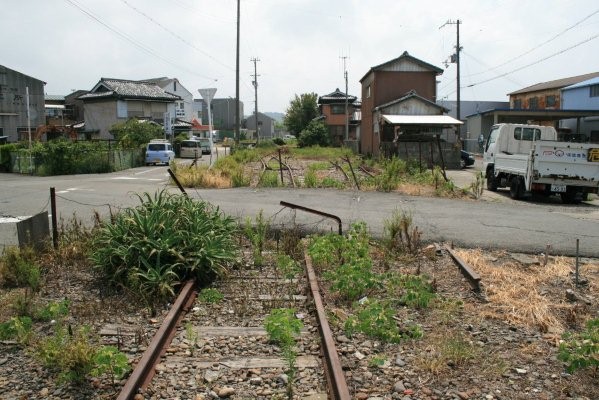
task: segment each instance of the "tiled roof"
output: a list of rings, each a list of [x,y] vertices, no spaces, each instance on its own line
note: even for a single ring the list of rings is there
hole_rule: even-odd
[[[538,91],[552,89],[557,89],[562,88],[576,84],[593,78],[599,77],[599,72],[595,72],[586,74],[545,82],[539,83],[507,94],[512,95],[525,93]]]
[[[109,97],[141,99],[158,100],[172,101],[181,99],[180,97],[167,92],[154,83],[114,79],[106,78],[102,78],[90,93],[80,96],[79,99],[92,99]]]
[[[65,101],[65,96],[61,95],[50,95],[46,94],[44,97],[45,101]]]
[[[346,96],[344,92],[342,92],[337,88],[334,92],[321,96],[318,100],[318,104],[326,104],[338,102],[345,102],[345,98]],[[349,103],[352,103],[357,100],[357,97],[348,94],[347,98]]]

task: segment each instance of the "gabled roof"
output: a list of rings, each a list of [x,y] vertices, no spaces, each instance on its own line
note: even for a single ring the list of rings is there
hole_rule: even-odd
[[[180,97],[165,91],[154,83],[143,81],[136,81],[107,78],[102,78],[90,92],[79,97],[82,100],[87,100],[108,98],[127,99],[137,99],[159,101],[172,101],[179,100]]]
[[[599,84],[599,76],[595,78],[590,79],[571,85],[563,88],[563,90],[566,90],[578,88],[590,86]]]
[[[318,104],[344,103],[346,97],[345,93],[340,91],[338,87],[334,92],[321,96],[318,100]],[[357,97],[348,94],[347,99],[350,104],[357,100]]]
[[[378,106],[373,109],[375,111],[388,107],[395,104],[403,102],[409,99],[414,98],[419,100],[425,103],[433,106],[437,108],[442,110],[446,113],[450,111],[450,110],[425,98],[418,95],[416,91],[412,90],[403,96],[399,98],[386,103],[382,104]]]
[[[569,86],[594,78],[599,77],[599,72],[595,72],[591,73],[565,78],[539,83],[507,94],[512,95],[525,93],[538,91],[552,89],[560,89]]]
[[[405,60],[412,62],[416,64],[425,69],[435,72],[439,75],[443,73],[442,69],[412,56],[406,51],[403,52],[401,56],[386,62],[370,68],[370,69],[360,80],[361,83],[371,72],[377,71],[384,70],[388,67],[400,61]]]

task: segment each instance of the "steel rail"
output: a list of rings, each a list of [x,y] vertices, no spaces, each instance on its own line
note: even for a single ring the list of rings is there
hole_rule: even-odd
[[[284,201],[280,201],[280,205],[282,206],[300,210],[310,213],[333,219],[338,223],[338,232],[341,236],[342,232],[342,221],[338,216],[317,210],[303,206],[291,203]]]
[[[460,258],[457,254],[451,247],[446,245],[445,248],[448,252],[454,261],[458,266],[463,274],[469,282],[473,290],[477,293],[481,291],[480,284],[481,279],[480,275],[469,266],[465,261]]]
[[[195,298],[197,294],[195,290],[195,280],[189,280],[182,288],[175,302],[141,358],[119,394],[116,400],[130,400],[150,383],[155,371],[155,367],[164,351],[176,332],[176,328],[181,318]]]
[[[325,359],[326,365],[325,369],[328,379],[327,379],[330,391],[336,400],[351,400],[348,386],[340,362],[331,330],[329,325],[327,319],[315,272],[312,265],[311,257],[305,251],[306,271],[308,279],[311,293],[316,309],[318,326],[321,337],[323,354]]]

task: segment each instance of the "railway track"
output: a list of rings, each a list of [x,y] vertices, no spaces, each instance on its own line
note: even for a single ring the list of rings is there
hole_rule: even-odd
[[[272,266],[256,267],[249,263],[231,272],[227,278],[220,281],[197,297],[191,282],[185,286],[159,331],[120,394],[119,399],[156,399],[169,398],[214,399],[223,398],[246,399],[285,399],[291,392],[294,399],[349,399],[364,393],[363,377],[354,368],[356,350],[346,351],[352,344],[344,341],[342,332],[333,333],[328,323],[316,275],[306,254],[305,270],[292,279],[286,278]],[[289,367],[279,346],[270,342],[265,326],[265,315],[278,308],[292,309],[303,325],[295,347],[297,352],[295,381],[290,382]],[[354,393],[350,394],[342,364],[348,372]]]

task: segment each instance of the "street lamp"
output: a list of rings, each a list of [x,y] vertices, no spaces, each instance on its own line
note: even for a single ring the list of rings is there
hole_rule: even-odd
[[[216,88],[208,88],[204,89],[198,89],[198,91],[204,100],[206,101],[208,110],[209,128],[209,135],[211,146],[213,141],[212,122],[212,117],[211,102],[217,90]]]

